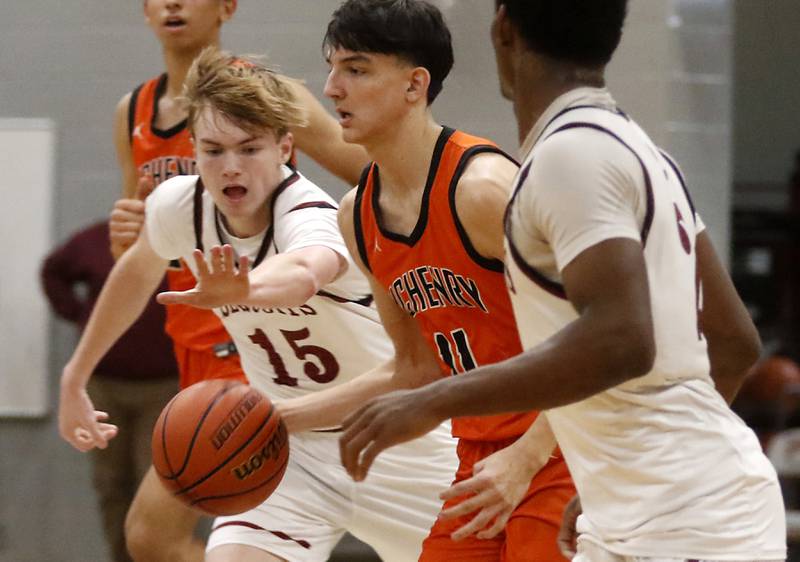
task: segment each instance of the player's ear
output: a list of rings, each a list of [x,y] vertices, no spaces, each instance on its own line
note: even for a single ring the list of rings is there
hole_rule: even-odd
[[[293,136],[291,132],[286,132],[278,141],[278,146],[280,153],[281,159],[281,163],[286,164],[290,161],[294,146],[294,141]]]
[[[406,93],[406,98],[408,101],[413,103],[422,98],[427,104],[427,94],[431,79],[429,71],[422,67],[416,67],[410,72],[408,85]]]
[[[222,0],[220,8],[221,8],[220,15],[220,23],[224,23],[228,21],[234,14],[238,6],[238,0]]]
[[[491,33],[492,39],[496,47],[510,47],[514,42],[516,38],[512,24],[508,17],[506,6],[504,4],[500,4],[496,12],[491,28]]]

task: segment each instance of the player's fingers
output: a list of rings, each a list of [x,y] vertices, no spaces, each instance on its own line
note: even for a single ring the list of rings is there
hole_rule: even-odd
[[[112,218],[117,213],[128,213],[139,216],[144,214],[145,206],[143,201],[135,199],[120,199],[115,202],[111,214]]]
[[[140,201],[144,201],[149,194],[151,193],[155,186],[154,185],[153,176],[146,174],[140,177],[137,183],[135,198]]]
[[[495,505],[502,505],[502,501],[489,491],[484,491],[440,512],[439,517],[442,519],[453,519],[471,513],[480,509]]]
[[[109,230],[112,231],[118,230],[123,227],[129,229],[133,227],[141,228],[144,221],[143,219],[143,215],[127,211],[113,211],[109,223]]]
[[[156,299],[159,304],[166,305],[183,304],[192,306],[196,304],[197,296],[193,289],[188,291],[166,291],[156,295]]]
[[[210,270],[214,273],[220,273],[224,271],[223,260],[223,254],[221,246],[214,246],[210,252],[210,261],[211,265]]]
[[[489,528],[477,533],[476,537],[484,540],[493,538],[503,531],[511,515],[511,511],[507,511],[496,518],[495,522]]]
[[[201,278],[208,277],[210,273],[208,265],[204,255],[202,251],[196,248],[193,252],[193,256],[198,272],[198,277]]]
[[[222,261],[223,267],[225,272],[231,273],[235,271],[234,262],[234,254],[232,246],[226,243],[222,248]]]
[[[472,477],[452,485],[451,487],[441,493],[439,497],[443,500],[449,500],[472,493],[474,493],[484,488],[485,484],[482,479],[478,478]]]
[[[110,239],[112,243],[125,245],[126,246],[131,246],[138,238],[138,232],[118,232],[110,235]]]
[[[99,422],[100,421],[104,421],[108,419],[109,418],[109,414],[105,411],[95,410],[94,415],[95,413],[95,420]]]
[[[468,523],[461,527],[451,534],[451,538],[455,541],[461,540],[485,528],[496,516],[501,509],[496,507],[492,507],[490,508],[485,508]]]
[[[248,256],[241,256],[239,260],[239,266],[238,273],[239,277],[246,277],[249,275],[250,267],[250,262]]]
[[[362,450],[372,439],[371,435],[368,431],[367,425],[371,416],[363,410],[359,411],[349,416],[344,420],[343,425],[344,430],[339,440],[340,456],[343,465],[352,478],[357,475],[358,461]]]
[[[375,459],[380,453],[392,444],[381,438],[376,438],[371,440],[367,446],[363,450],[358,460],[358,467],[355,480],[360,481],[364,480],[368,474],[369,470]]]
[[[116,425],[105,423],[101,423],[99,426],[101,433],[107,441],[115,437],[118,433],[118,428]]]

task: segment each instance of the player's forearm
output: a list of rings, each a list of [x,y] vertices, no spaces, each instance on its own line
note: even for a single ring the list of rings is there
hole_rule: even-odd
[[[716,388],[728,404],[732,403],[739,391],[749,370],[758,358],[758,354],[754,352],[754,348],[745,346],[733,349],[725,342],[717,342],[708,340],[708,349],[711,366],[710,373]]]
[[[629,380],[647,373],[652,367],[654,348],[651,331],[646,326],[630,325],[624,319],[594,318],[591,312],[572,323],[542,344],[505,361],[482,367],[463,376],[452,377],[435,383],[424,390],[429,406],[444,419],[462,416],[486,415],[534,410],[545,410],[579,401]]]
[[[249,273],[250,288],[242,304],[267,308],[296,307],[302,306],[305,302],[336,277],[339,269],[339,257],[329,248],[311,248],[289,253],[275,255]]]
[[[396,389],[396,383],[393,379],[394,369],[394,362],[390,361],[339,386],[299,397],[278,402],[276,406],[290,433],[315,429],[336,427],[340,425],[346,416],[369,399]]]
[[[99,361],[142,313],[149,299],[163,276],[164,268],[153,268],[136,261],[130,253],[121,259],[113,269],[104,286],[76,349],[64,370],[62,385],[85,385]]]
[[[543,412],[539,414],[534,422],[522,436],[512,445],[518,452],[517,457],[520,462],[528,464],[537,469],[545,465],[552,454],[557,444],[556,439],[547,419],[546,414]]]

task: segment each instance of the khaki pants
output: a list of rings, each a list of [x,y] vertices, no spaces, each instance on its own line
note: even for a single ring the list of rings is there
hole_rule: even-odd
[[[96,409],[108,412],[109,422],[119,426],[119,433],[104,450],[94,449],[91,454],[94,487],[97,493],[105,534],[114,562],[130,562],[125,546],[124,527],[126,514],[140,481],[151,464],[150,448],[152,429],[163,407],[177,393],[177,377],[169,377],[143,381],[111,379],[96,375],[89,381],[88,392]]]

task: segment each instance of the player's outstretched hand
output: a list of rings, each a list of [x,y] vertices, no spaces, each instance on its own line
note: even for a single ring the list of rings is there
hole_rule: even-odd
[[[152,176],[144,175],[139,179],[134,199],[120,199],[115,202],[109,221],[109,229],[112,254],[116,260],[137,240],[145,219],[145,205],[144,201],[154,187]]]
[[[355,481],[363,481],[373,461],[380,452],[390,447],[422,436],[434,429],[443,421],[428,404],[422,389],[407,391],[396,391],[374,399],[344,420],[342,434],[339,441],[342,464]]]
[[[530,462],[530,459],[520,459],[518,450],[512,445],[496,452],[475,464],[472,477],[454,484],[439,496],[445,501],[464,496],[472,496],[458,504],[442,511],[439,517],[443,519],[451,519],[477,512],[470,522],[456,530],[451,536],[453,540],[457,541],[474,534],[481,539],[493,538],[503,530],[513,511],[522,500],[535,474],[542,468],[543,464]]]
[[[206,260],[202,251],[196,249],[193,255],[197,268],[197,285],[191,290],[180,292],[164,292],[157,295],[157,301],[162,304],[183,304],[200,308],[211,309],[225,305],[242,303],[248,295],[250,290],[249,273],[249,261],[246,256],[242,256],[237,267],[234,257],[233,248],[227,244],[221,247],[215,245],[210,251],[210,262]]]
[[[86,390],[82,388],[74,388],[68,385],[62,385],[60,393],[59,414],[59,426],[60,436],[81,452],[85,452],[97,447],[103,449],[107,447],[108,441],[117,434],[117,427],[105,422],[108,418],[108,413],[101,411],[95,410]]]
[[[582,513],[582,509],[579,496],[575,495],[567,504],[564,511],[562,522],[558,537],[558,544],[562,554],[567,558],[571,560],[576,555],[577,549],[577,539],[578,535],[576,529],[577,518]]]

